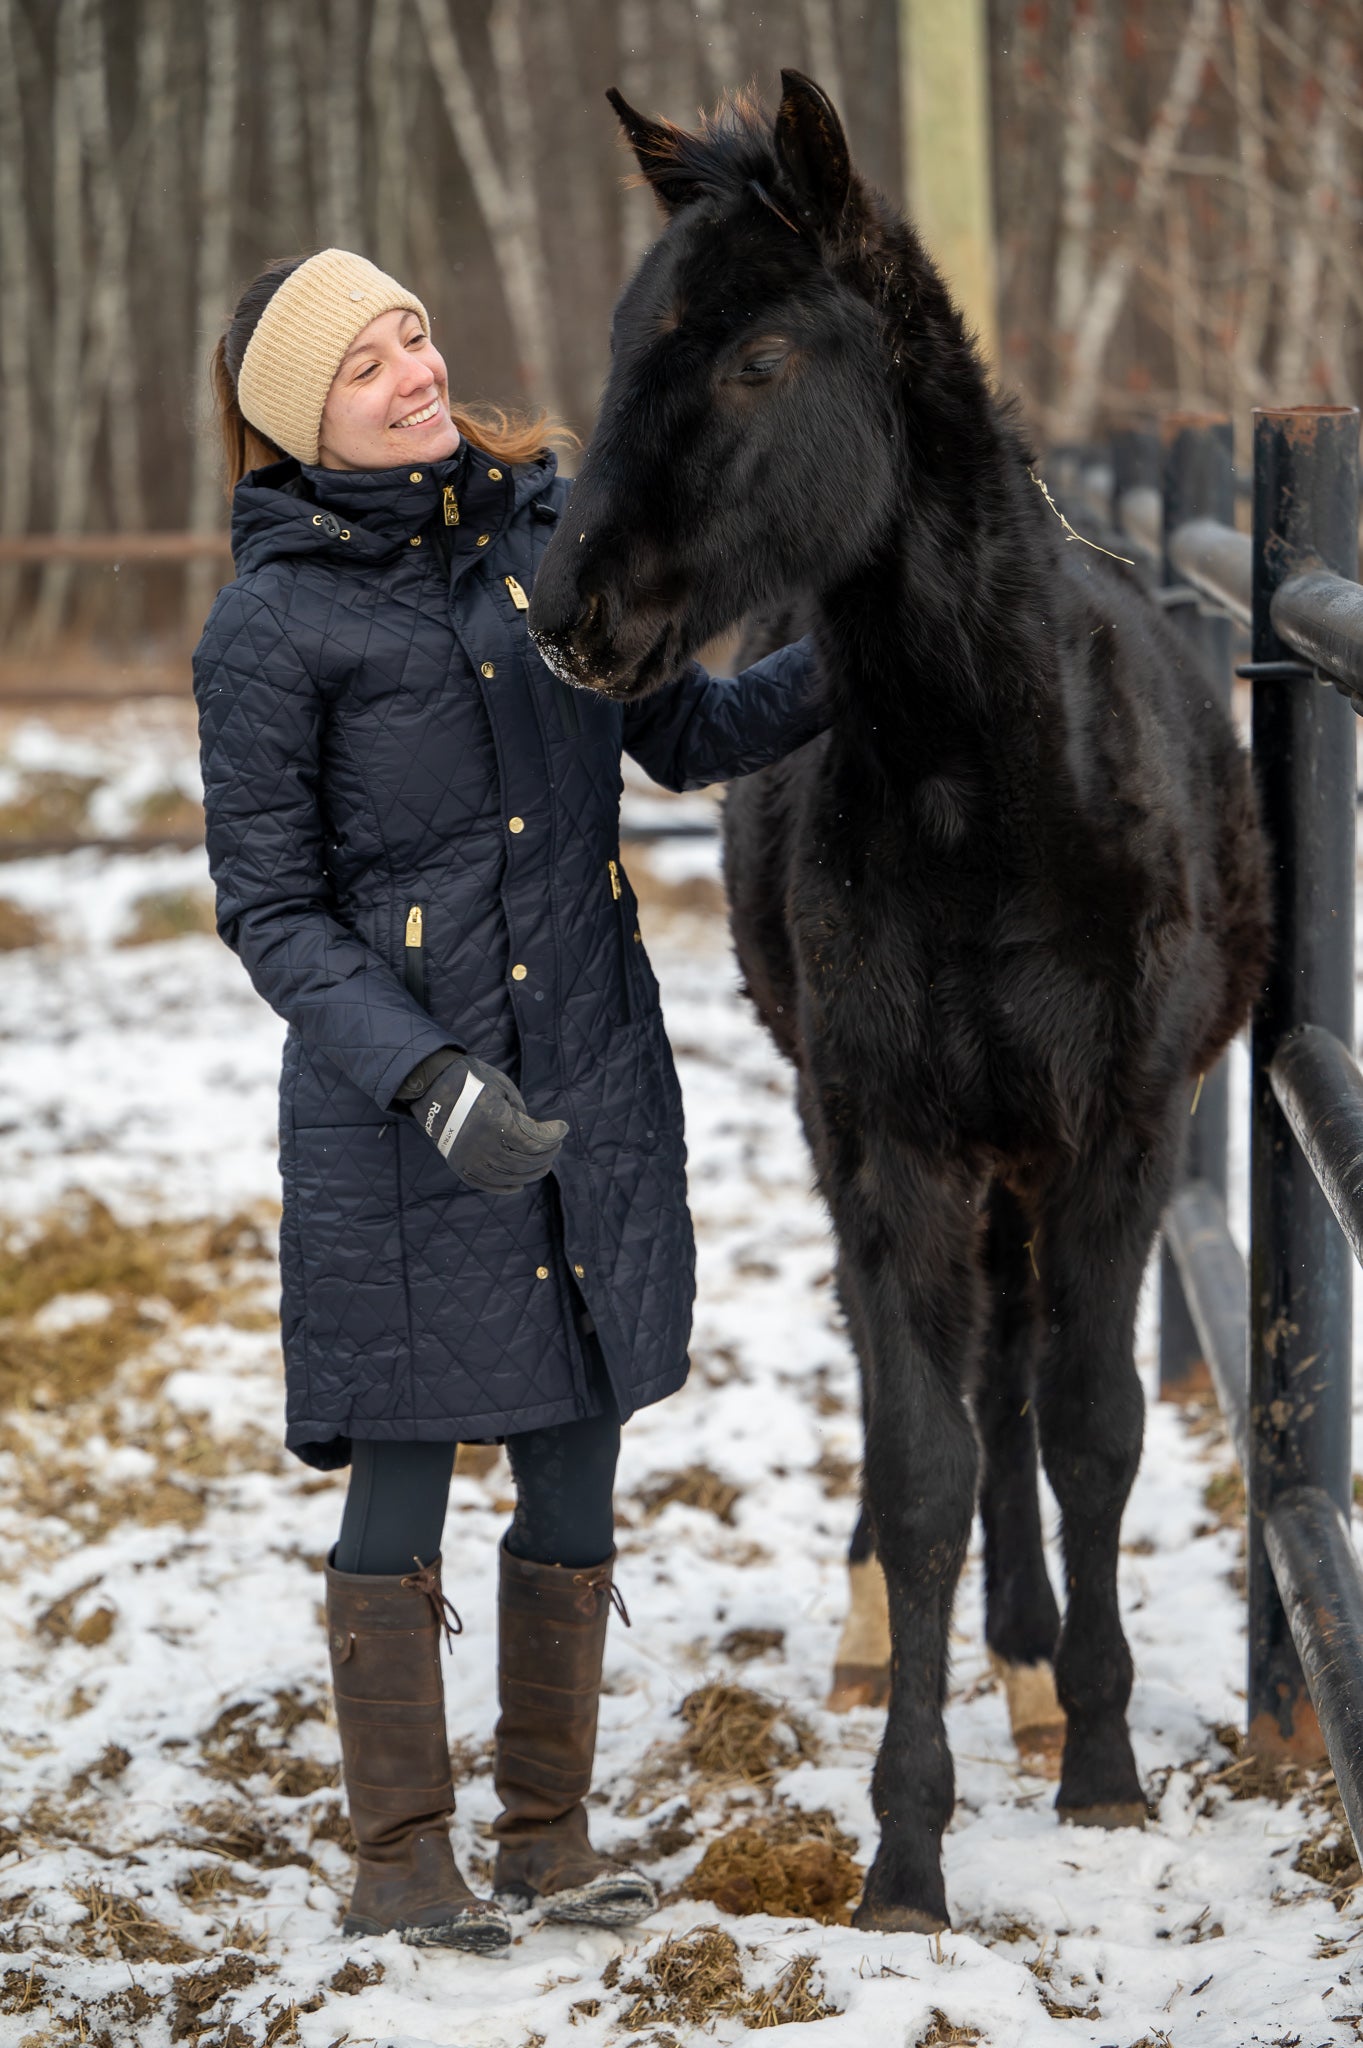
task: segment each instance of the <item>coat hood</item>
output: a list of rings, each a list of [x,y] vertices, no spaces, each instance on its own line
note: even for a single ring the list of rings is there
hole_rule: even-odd
[[[378,471],[338,471],[300,463],[291,457],[248,473],[237,487],[232,504],[231,539],[236,574],[239,578],[278,559],[308,557],[337,563],[380,562],[400,552],[442,509],[446,488],[456,492],[461,518],[473,518],[494,538],[522,505],[543,494],[557,473],[557,458],[550,450],[534,461],[512,467],[466,441],[450,457],[412,469],[404,465]]]

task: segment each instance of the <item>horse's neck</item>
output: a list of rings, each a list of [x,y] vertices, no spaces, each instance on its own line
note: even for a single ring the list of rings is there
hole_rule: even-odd
[[[1006,761],[1031,752],[1054,695],[1053,657],[1045,643],[1047,610],[1044,563],[1030,542],[1034,529],[1027,507],[1003,501],[1009,517],[990,528],[988,507],[909,488],[905,512],[877,558],[821,603],[819,627],[833,690],[835,725],[847,744],[874,769],[894,777],[933,774],[944,760]]]

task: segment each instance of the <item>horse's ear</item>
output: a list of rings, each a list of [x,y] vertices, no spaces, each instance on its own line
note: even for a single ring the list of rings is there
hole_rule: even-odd
[[[782,97],[774,127],[774,143],[779,161],[802,203],[802,210],[830,226],[842,216],[851,183],[850,157],[841,121],[830,99],[816,83],[798,71],[782,69]]]
[[[693,176],[681,162],[678,145],[684,140],[684,132],[669,122],[651,120],[630,106],[616,87],[607,90],[606,96],[619,118],[643,175],[666,213],[673,213],[696,196],[697,189]]]

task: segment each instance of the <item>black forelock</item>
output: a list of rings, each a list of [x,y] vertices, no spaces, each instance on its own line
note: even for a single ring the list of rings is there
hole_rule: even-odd
[[[666,157],[686,181],[695,186],[698,195],[723,200],[736,199],[753,180],[768,186],[778,178],[779,170],[772,139],[771,119],[753,86],[726,93],[713,113],[702,112],[700,129],[694,132],[666,123]]]

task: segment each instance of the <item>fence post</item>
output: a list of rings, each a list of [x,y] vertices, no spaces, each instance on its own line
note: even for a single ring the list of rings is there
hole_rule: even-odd
[[[1247,1471],[1249,1611],[1248,1720],[1251,1745],[1261,1754],[1316,1761],[1325,1751],[1262,1538],[1265,1514],[1282,1491],[1301,1483],[1323,1487],[1349,1517],[1351,1480],[1351,1251],[1274,1097],[1267,1068],[1282,1035],[1303,1022],[1319,1024],[1353,1046],[1355,799],[1355,714],[1342,697],[1296,665],[1271,628],[1272,593],[1290,572],[1314,562],[1354,578],[1358,568],[1359,414],[1354,408],[1300,408],[1254,413],[1253,662],[1287,667],[1254,676],[1252,747],[1273,854],[1277,947],[1252,1027],[1249,1458]]]
[[[1164,555],[1160,580],[1167,588],[1181,581],[1168,558],[1169,541],[1178,526],[1195,517],[1210,517],[1228,526],[1234,525],[1233,433],[1230,418],[1208,415],[1172,415],[1163,422],[1161,477]],[[1210,1375],[1186,1305],[1175,1262],[1166,1244],[1161,1250],[1159,1375],[1161,1397],[1176,1400],[1210,1388]],[[1229,1115],[1227,1062],[1223,1059],[1200,1083],[1187,1131],[1183,1178],[1209,1181],[1226,1198]],[[1218,698],[1229,710],[1232,690],[1230,621],[1191,601],[1174,607],[1170,616],[1194,648]]]

